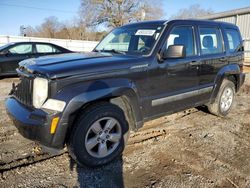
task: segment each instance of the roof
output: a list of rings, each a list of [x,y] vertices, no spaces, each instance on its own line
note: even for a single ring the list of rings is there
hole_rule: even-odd
[[[23,43],[28,44],[26,43],[35,44],[37,43],[42,44],[50,44],[55,45],[55,44],[48,42],[32,41],[19,41],[17,42],[12,42],[9,44],[25,44]]]
[[[203,19],[215,19],[227,17],[233,16],[237,15],[250,14],[250,7],[245,7],[247,8],[236,9],[232,10],[219,13],[217,13],[209,15],[202,17],[200,18]]]
[[[227,22],[217,21],[210,20],[206,19],[175,19],[171,20],[159,20],[145,21],[130,23],[120,27],[129,27],[138,26],[155,25],[165,25],[166,23],[181,22],[182,24],[189,23],[195,23],[200,24],[198,23],[205,24],[203,23],[211,25],[220,24],[231,26],[235,26],[232,24]]]
[[[221,24],[235,27],[235,25],[227,22],[220,21],[205,19],[175,19],[168,21],[170,22],[174,22],[189,23],[204,24],[213,25],[217,24]]]
[[[166,20],[149,20],[151,21],[146,21],[134,22],[126,24],[126,25],[120,27],[132,26],[137,25],[135,26],[144,25],[163,25],[168,21]]]

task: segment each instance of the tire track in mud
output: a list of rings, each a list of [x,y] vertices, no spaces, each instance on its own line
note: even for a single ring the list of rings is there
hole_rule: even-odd
[[[58,154],[53,154],[53,155],[46,153],[42,153],[38,155],[29,155],[22,158],[19,158],[15,160],[5,163],[0,164],[0,174],[2,174],[5,172],[15,170],[15,169],[25,167],[38,163],[48,160],[52,158],[62,156],[60,155],[68,154],[68,153],[65,149]],[[156,139],[159,137],[166,135],[166,131],[167,130],[164,129],[155,131],[154,130],[141,133],[134,136],[133,137],[129,142],[128,145],[131,145],[141,143],[149,140]]]
[[[29,155],[22,158],[17,159],[13,161],[7,162],[9,163],[0,164],[0,173],[1,175],[5,172],[14,170],[18,168],[26,167],[32,165],[36,163],[42,162],[46,160],[48,160],[55,157],[58,157],[69,152],[66,151],[64,150],[58,154],[54,154],[52,155],[47,153],[43,153],[38,155]]]
[[[37,154],[31,154],[21,158],[11,161],[7,163],[1,163],[0,166],[0,175],[8,171],[11,171],[19,168],[26,167],[48,160],[52,158],[58,157],[69,153],[65,150],[62,150],[60,153],[56,154],[41,153]],[[167,135],[167,128],[161,128],[156,130],[154,129],[148,129],[140,131],[130,135],[130,137],[127,145],[130,146],[135,144],[139,144],[150,140],[156,140]],[[179,119],[178,120],[197,112],[197,110],[193,110],[195,111],[188,111],[183,113],[179,116],[177,116],[175,120]],[[157,124],[159,125],[167,122],[161,122]]]
[[[31,154],[24,157],[21,157],[7,163],[3,163],[3,161],[0,165],[0,174],[3,174],[4,172],[13,170],[18,168],[25,167],[47,160],[48,160],[55,157],[60,156],[67,153],[67,152],[68,151],[64,150],[58,154],[50,155],[52,154],[44,153],[35,154],[31,153]],[[129,140],[128,145],[131,145],[145,142],[146,141],[159,138],[160,137],[166,136],[167,133],[166,128],[157,129],[157,130],[150,128],[148,129],[142,130],[133,134],[131,134]],[[178,120],[197,112],[199,111],[197,110],[192,110],[192,109],[183,112],[176,116],[173,120]],[[167,123],[168,122],[172,120],[170,120],[166,121],[166,120],[162,121],[158,121],[156,125],[156,126]],[[2,135],[2,136],[6,137],[6,134]],[[2,96],[0,100],[3,98]],[[15,133],[10,132],[13,134]]]

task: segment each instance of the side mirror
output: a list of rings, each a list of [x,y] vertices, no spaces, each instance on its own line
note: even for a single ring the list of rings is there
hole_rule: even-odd
[[[171,45],[162,53],[162,57],[163,59],[174,58],[185,58],[186,56],[186,49],[184,45]]]
[[[8,57],[11,53],[8,51],[2,51],[1,53],[0,51],[0,55],[2,55]]]

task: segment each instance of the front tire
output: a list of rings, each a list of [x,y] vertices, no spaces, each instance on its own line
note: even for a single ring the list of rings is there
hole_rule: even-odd
[[[219,91],[214,103],[208,105],[208,110],[213,114],[221,117],[225,117],[230,111],[233,105],[235,97],[235,85],[232,81],[225,79],[222,83]]]
[[[109,103],[102,103],[89,107],[79,118],[75,125],[70,137],[68,144],[68,149],[71,156],[78,164],[82,165],[84,164],[91,167],[98,166],[106,164],[110,162],[117,157],[121,155],[124,149],[127,138],[129,134],[129,127],[127,122],[123,111],[117,106],[113,104]]]

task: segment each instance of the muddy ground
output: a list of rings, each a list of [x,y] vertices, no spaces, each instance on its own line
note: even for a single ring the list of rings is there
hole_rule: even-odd
[[[66,151],[57,156],[53,156],[43,153],[36,144],[23,138],[17,131],[7,116],[4,107],[4,100],[10,90],[11,82],[18,80],[11,78],[0,80],[0,187],[109,187],[219,187],[243,187],[250,188],[250,75],[248,75],[245,85],[237,96],[237,101],[234,108],[227,118],[220,118],[212,115],[201,109],[192,109],[158,119],[148,123],[141,129],[137,132],[130,135],[129,143],[124,152],[122,159],[118,159],[111,164],[98,168],[92,169],[85,167],[79,167],[71,160]]]

